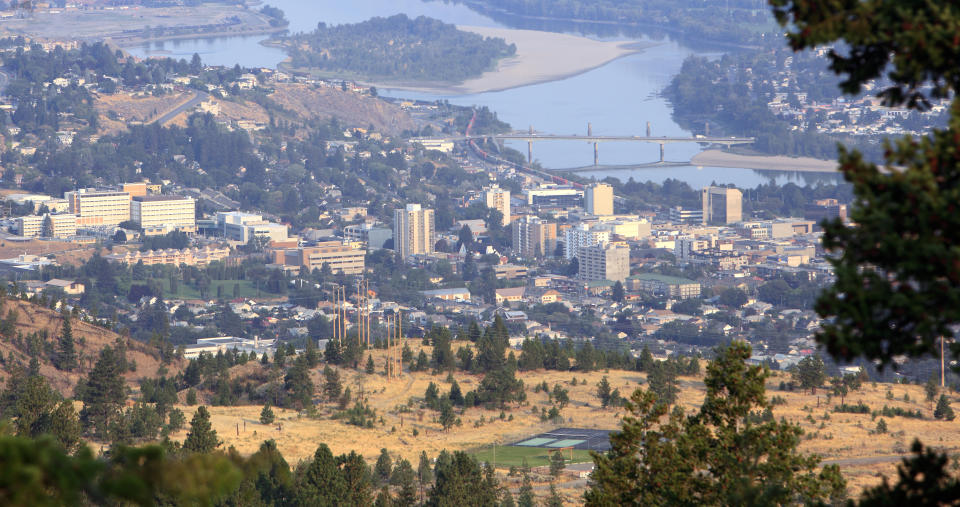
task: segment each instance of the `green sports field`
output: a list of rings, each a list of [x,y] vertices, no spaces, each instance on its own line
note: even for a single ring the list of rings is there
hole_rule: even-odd
[[[470,453],[481,462],[489,462],[499,467],[510,466],[521,466],[525,457],[528,465],[532,467],[549,465],[549,449],[537,447],[505,446],[497,446],[495,452],[493,447],[480,449]],[[589,451],[576,449],[572,451],[573,458],[571,461],[571,450],[562,451],[567,463],[591,462]]]

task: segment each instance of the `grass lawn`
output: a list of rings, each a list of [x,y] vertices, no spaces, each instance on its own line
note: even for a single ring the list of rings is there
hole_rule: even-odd
[[[549,466],[549,449],[537,447],[509,446],[497,446],[494,461],[494,447],[489,447],[470,453],[481,462],[489,462],[498,466],[521,466],[525,457],[529,466]],[[570,458],[571,450],[564,450],[563,454],[567,463],[578,463],[591,461],[589,451],[574,449],[572,462]]]
[[[211,284],[206,295],[208,299],[217,299],[218,287],[222,286],[222,299],[229,300],[234,298],[234,286],[239,284],[239,297],[247,298],[258,297],[257,290],[251,281],[245,280],[211,280]],[[178,284],[176,293],[170,293],[170,284],[168,279],[161,280],[165,297],[173,299],[201,299],[200,290],[181,282]],[[270,293],[264,290],[261,290],[261,295]]]

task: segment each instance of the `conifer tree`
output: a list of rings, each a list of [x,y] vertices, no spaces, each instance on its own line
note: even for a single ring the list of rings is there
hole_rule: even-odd
[[[120,364],[114,350],[108,346],[102,349],[97,361],[89,374],[77,396],[85,404],[79,416],[87,429],[95,429],[96,435],[105,436],[109,425],[118,414],[126,398],[125,387]]]
[[[205,406],[199,406],[192,419],[190,425],[190,429],[183,444],[183,448],[188,451],[205,454],[211,452],[221,445],[216,432],[211,425],[209,412]]]
[[[70,317],[64,317],[63,324],[55,356],[54,366],[58,369],[64,371],[71,371],[77,367],[77,355],[73,338]]]
[[[528,473],[524,473],[521,486],[518,493],[517,503],[518,507],[535,507],[535,497],[531,481]]]
[[[945,394],[941,394],[938,400],[934,413],[934,417],[937,419],[941,419],[949,421],[953,420],[955,416],[948,399]]]
[[[383,483],[387,482],[389,480],[392,469],[392,460],[386,448],[382,448],[375,465],[374,469],[374,473],[378,482]]]
[[[368,359],[366,363],[365,369],[365,373],[370,374],[376,373],[375,372],[375,364],[372,357],[372,354],[368,354]]]
[[[265,404],[260,414],[260,422],[265,425],[272,424],[275,420],[275,415],[269,404]]]

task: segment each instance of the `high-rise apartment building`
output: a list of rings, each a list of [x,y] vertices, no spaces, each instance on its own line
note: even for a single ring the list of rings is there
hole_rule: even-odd
[[[64,194],[64,198],[68,201],[70,212],[77,216],[77,226],[116,225],[122,222],[130,220],[130,213],[131,201],[130,194],[126,192],[110,191],[98,191],[94,189],[80,189],[75,191],[69,191]]]
[[[578,226],[567,229],[564,234],[564,255],[565,259],[570,260],[579,256],[580,249],[611,241],[610,240],[610,230],[593,224],[593,226],[586,224],[579,224]]]
[[[629,247],[620,243],[602,243],[580,249],[579,264],[579,277],[587,281],[606,280],[623,282],[630,274],[629,263]]]
[[[195,201],[189,197],[154,195],[134,196],[131,202],[130,220],[140,225],[145,234],[162,234],[176,230],[191,233],[196,231],[195,208]]]
[[[395,249],[403,259],[412,255],[433,253],[435,241],[434,216],[434,210],[421,208],[420,204],[409,204],[403,209],[396,209],[394,213],[394,243]]]
[[[515,252],[522,257],[529,258],[552,256],[557,247],[557,223],[544,221],[537,217],[529,216],[524,216],[513,222],[512,227],[513,247]]]
[[[585,192],[585,207],[588,214],[600,216],[613,214],[614,207],[613,203],[614,199],[613,189],[610,185],[603,183],[597,183],[589,186]]]
[[[495,184],[484,188],[485,203],[488,208],[498,210],[502,215],[502,225],[505,226],[509,225],[511,217],[510,214],[510,205],[511,191],[501,188]]]
[[[705,224],[732,224],[742,221],[742,194],[739,190],[734,188],[716,187],[711,186],[703,188],[702,193],[703,219]]]

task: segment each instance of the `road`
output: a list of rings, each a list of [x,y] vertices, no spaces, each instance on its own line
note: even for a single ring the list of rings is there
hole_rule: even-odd
[[[157,123],[162,126],[171,121],[180,114],[185,111],[191,109],[208,98],[208,93],[197,90],[195,93],[194,97],[181,105],[166,113],[160,116],[151,123]]]

